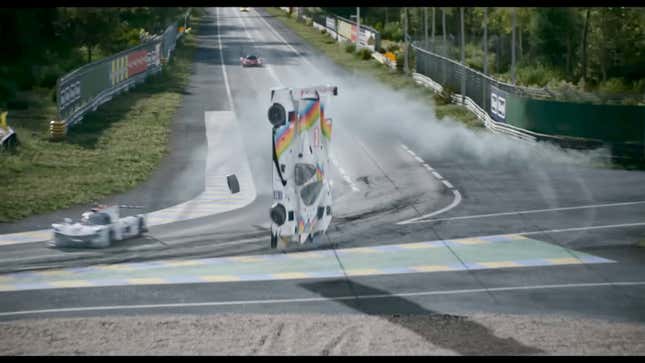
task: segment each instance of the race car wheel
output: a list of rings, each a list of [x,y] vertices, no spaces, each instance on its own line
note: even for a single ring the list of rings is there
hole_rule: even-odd
[[[143,233],[147,232],[147,228],[146,228],[144,219],[143,217],[139,217],[139,235],[143,234]]]
[[[271,233],[271,248],[274,249],[277,247],[277,241],[278,239],[277,234],[275,234]]]

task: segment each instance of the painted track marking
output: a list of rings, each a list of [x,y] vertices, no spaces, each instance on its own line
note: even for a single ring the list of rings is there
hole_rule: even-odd
[[[403,144],[400,144],[401,148],[407,152],[418,162],[427,170],[446,187],[451,191],[453,195],[453,199],[451,203],[447,206],[441,209],[425,215],[396,223],[396,224],[401,225],[413,223],[423,219],[438,215],[450,210],[459,205],[462,200],[461,194],[451,183],[446,180],[421,158],[414,153],[410,148]]]
[[[441,290],[423,291],[403,293],[358,295],[331,297],[296,298],[288,299],[242,300],[208,302],[132,305],[95,306],[53,309],[29,310],[2,312],[0,316],[16,316],[33,314],[104,311],[142,309],[169,308],[210,307],[222,306],[270,304],[326,302],[361,299],[379,299],[394,298],[417,297],[439,295],[454,295],[480,293],[558,289],[608,287],[618,287],[641,286],[645,285],[645,281],[621,281],[617,282],[605,282],[535,285],[504,287],[471,289]]]
[[[445,221],[461,220],[485,218],[512,215],[531,214],[553,212],[575,210],[598,208],[619,207],[633,205],[645,204],[645,201],[634,201],[632,202],[625,202],[609,203],[590,205],[584,205],[567,207],[563,207],[543,209],[528,210],[505,212],[494,213],[463,216],[451,217],[432,219],[414,222],[415,223],[421,223]]]

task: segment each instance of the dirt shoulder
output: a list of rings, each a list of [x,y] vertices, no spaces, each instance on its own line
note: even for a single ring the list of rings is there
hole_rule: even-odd
[[[468,317],[445,315],[392,316],[380,315],[298,315],[216,314],[212,315],[191,315],[34,319],[0,323],[0,354],[5,355],[304,355],[474,355],[484,354],[507,355],[639,355],[645,353],[645,324],[626,323],[587,319],[577,319],[554,316],[525,316],[490,314],[478,314]]]

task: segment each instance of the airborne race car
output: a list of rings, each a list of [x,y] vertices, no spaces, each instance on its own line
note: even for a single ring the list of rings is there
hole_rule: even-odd
[[[63,224],[52,224],[53,234],[53,241],[52,245],[56,247],[108,247],[113,240],[122,240],[128,238],[140,236],[147,231],[145,216],[141,214],[134,216],[119,218],[119,206],[100,206],[82,214],[81,222],[73,223],[68,217]]]
[[[330,95],[337,96],[337,86],[321,86],[300,89],[282,88],[271,89],[271,104],[268,113],[269,120],[273,127],[273,204],[270,211],[271,223],[271,248],[285,248],[294,241],[300,244],[307,242],[318,243],[321,235],[325,233],[332,219],[332,204],[331,185],[328,176],[329,167],[332,120],[325,117],[324,111],[326,102]]]

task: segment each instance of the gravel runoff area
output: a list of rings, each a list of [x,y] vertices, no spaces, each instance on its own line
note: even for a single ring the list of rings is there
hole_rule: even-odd
[[[553,316],[478,314],[467,317],[447,315],[307,315],[216,314],[212,315],[130,316],[78,318],[27,319],[0,323],[0,354],[5,355],[461,355],[495,354],[500,355],[641,355],[645,353],[645,324],[624,323]]]

